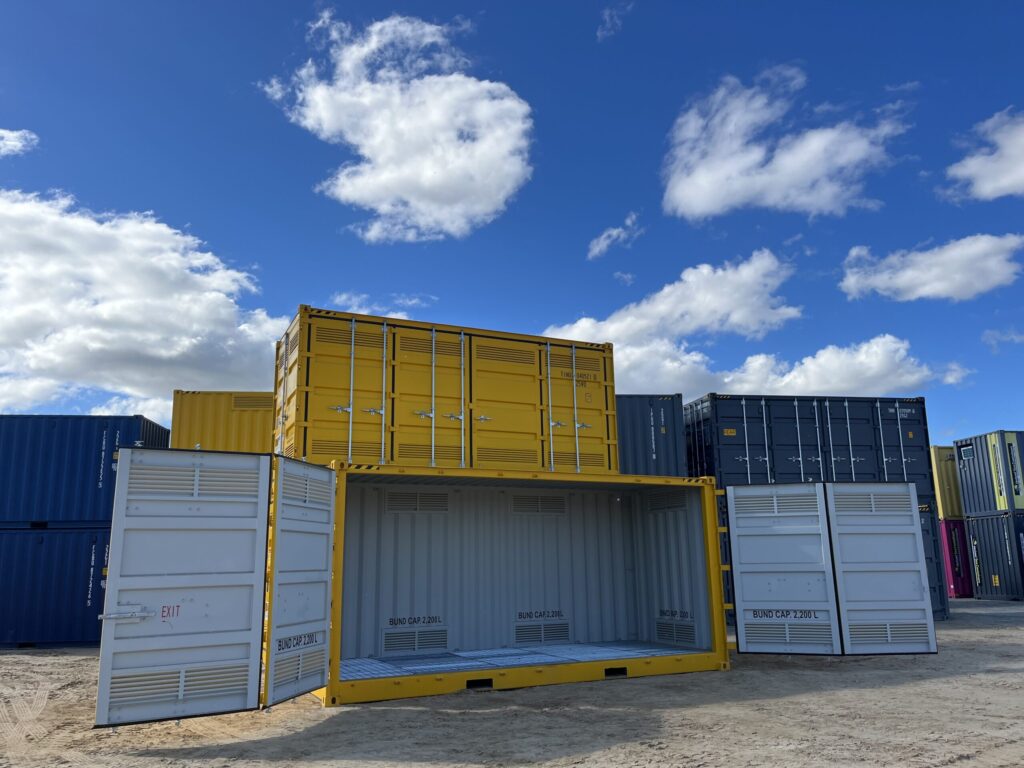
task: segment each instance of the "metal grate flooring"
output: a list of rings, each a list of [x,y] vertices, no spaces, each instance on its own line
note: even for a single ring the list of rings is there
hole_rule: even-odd
[[[389,677],[494,669],[517,666],[528,666],[623,659],[656,656],[680,655],[701,652],[696,650],[639,642],[615,642],[611,643],[580,643],[508,648],[485,649],[450,653],[374,659],[363,658],[343,659],[341,663],[341,680],[359,680]]]

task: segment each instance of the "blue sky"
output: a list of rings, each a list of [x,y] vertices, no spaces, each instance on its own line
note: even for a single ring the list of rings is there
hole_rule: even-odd
[[[422,320],[614,341],[621,391],[762,391],[835,394],[924,394],[929,400],[933,441],[1022,424],[1017,384],[1023,375],[1020,261],[1024,250],[1024,48],[1018,44],[1024,9],[1009,3],[977,7],[912,3],[627,3],[241,3],[8,3],[0,27],[0,376],[0,411],[131,410],[165,419],[172,388],[270,388],[269,346],[299,303],[409,315]]]

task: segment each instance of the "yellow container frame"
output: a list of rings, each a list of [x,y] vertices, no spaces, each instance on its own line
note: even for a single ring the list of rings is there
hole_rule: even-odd
[[[392,466],[331,464],[336,470],[332,603],[329,637],[330,659],[330,679],[327,687],[314,692],[325,706],[400,699],[457,692],[465,689],[467,680],[480,678],[479,671],[342,681],[340,664],[345,512],[348,473],[449,479],[455,483],[460,479],[515,480],[543,481],[553,485],[663,487],[699,487],[701,491],[706,569],[712,643],[711,651],[667,656],[632,658],[535,666],[500,668],[488,671],[494,691],[553,684],[604,680],[607,667],[625,668],[627,677],[675,674],[688,672],[729,670],[730,664],[725,621],[715,485],[713,477],[689,478],[615,475],[580,475],[573,473],[415,468]]]

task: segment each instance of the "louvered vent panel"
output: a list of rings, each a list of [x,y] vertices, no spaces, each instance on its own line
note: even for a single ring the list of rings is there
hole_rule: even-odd
[[[416,643],[418,651],[429,650],[445,650],[448,646],[448,633],[446,629],[434,629],[430,630],[422,630],[417,633]]]
[[[897,643],[905,642],[910,643],[927,643],[930,638],[927,623],[922,622],[920,623],[889,624],[889,628],[890,638],[892,642]]]
[[[486,360],[516,364],[533,365],[537,364],[537,351],[532,349],[524,349],[481,344],[475,347],[476,357],[481,360]]]
[[[431,338],[426,338],[402,336],[400,342],[401,352],[412,352],[430,355],[432,348]],[[434,345],[434,350],[437,356],[449,356],[460,357],[460,345],[458,341],[445,340],[441,338],[437,338]]]
[[[315,328],[314,337],[316,342],[349,346],[352,338],[351,327],[343,325],[337,326],[327,326],[319,325]],[[355,343],[356,347],[381,348],[383,344],[383,334],[381,330],[366,330],[357,325],[355,337]]]
[[[388,512],[449,512],[449,494],[444,492],[391,491],[387,493],[386,508]]]
[[[889,642],[888,629],[886,623],[866,623],[862,624],[851,624],[849,628],[849,633],[851,641],[857,643],[885,643]]]
[[[601,360],[596,358],[577,355],[576,362],[576,368],[577,372],[585,371],[588,372],[601,372]],[[572,369],[573,365],[571,354],[551,352],[551,366],[563,368]]]
[[[228,470],[200,467],[199,471],[198,485],[200,496],[259,496],[259,470],[252,471]]]
[[[275,661],[274,674],[274,682],[275,686],[279,686],[288,683],[294,682],[300,679],[300,658],[298,654],[290,657],[279,659]]]
[[[651,511],[683,509],[687,509],[690,496],[686,491],[659,491],[651,494],[649,498],[649,508]]]
[[[195,669],[186,669],[184,675],[184,693],[186,698],[218,696],[245,693],[248,687],[248,666],[244,664]]]
[[[512,500],[512,509],[513,513],[536,514],[564,514],[567,510],[567,499],[563,496],[537,495],[513,495]]]
[[[436,628],[416,631],[412,630],[392,631],[384,633],[383,652],[387,654],[405,654],[426,651],[442,651],[448,649],[448,630],[443,628]]]
[[[255,409],[264,410],[273,408],[273,396],[270,392],[266,394],[240,395],[234,395],[232,399],[232,404],[234,409]]]
[[[779,624],[747,624],[745,628],[745,635],[748,643],[785,643],[787,640],[787,633],[785,625]]]
[[[774,515],[776,511],[774,498],[770,496],[748,496],[736,496],[734,500],[734,508],[737,516],[752,515]]]
[[[519,645],[540,644],[543,642],[543,629],[541,624],[518,624],[515,628],[515,644]]]
[[[655,629],[655,634],[657,642],[665,644],[676,645],[693,645],[696,640],[696,632],[695,625],[691,623],[684,623],[668,621],[657,621]]]
[[[347,454],[347,441],[341,440],[313,439],[311,443],[312,454],[325,454],[338,455]]]
[[[386,654],[391,653],[414,652],[416,649],[416,633],[413,631],[402,631],[398,632],[386,632],[384,635],[383,650]]]
[[[534,465],[539,463],[538,454],[536,450],[501,448],[493,448],[481,447],[477,449],[477,458],[481,461],[489,461],[514,464],[517,463],[524,463]]]
[[[570,628],[568,623],[563,622],[561,623],[551,623],[543,625],[543,643],[568,643],[570,640]]]
[[[604,467],[606,462],[604,454],[588,452],[581,452],[579,458],[581,466],[596,467]],[[576,454],[572,451],[555,451],[554,457],[556,466],[575,466],[576,460]]]
[[[776,497],[776,509],[779,514],[818,515],[818,500],[817,495],[807,494],[805,495],[795,495],[791,496],[785,495]]]
[[[110,706],[139,704],[178,700],[181,677],[180,670],[112,676],[110,687]]]
[[[132,467],[129,476],[128,496],[159,495],[174,495],[191,497],[194,495],[195,467],[150,467],[139,465]]]
[[[802,625],[794,624],[787,624],[789,642],[794,643],[825,644],[832,644],[833,640],[832,633],[831,625],[818,625],[806,624]]]
[[[420,459],[429,460],[431,456],[431,449],[429,445],[409,444],[399,444],[399,457],[405,459]],[[460,446],[435,446],[434,455],[436,460],[455,461],[459,461],[462,455]]]
[[[294,458],[295,454],[295,448],[293,443],[287,443],[284,448],[283,456],[290,458]]]

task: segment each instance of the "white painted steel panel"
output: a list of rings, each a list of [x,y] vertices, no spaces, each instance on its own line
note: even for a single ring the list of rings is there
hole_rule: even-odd
[[[751,653],[841,654],[841,646],[823,484],[773,484],[769,485],[728,487],[727,494],[739,652]]]
[[[331,597],[332,546],[336,473],[328,468],[280,457],[276,460],[275,499],[271,537],[271,586],[273,594],[269,610],[262,703],[267,706],[326,686],[329,678],[329,656],[328,645]]]
[[[886,483],[826,484],[827,498],[844,646],[847,654],[880,654],[936,652],[936,642],[916,490],[913,484]]]
[[[263,616],[270,457],[260,455],[139,449],[122,449],[119,456],[101,645],[96,725],[110,725],[252,709],[258,705],[260,656]]]

